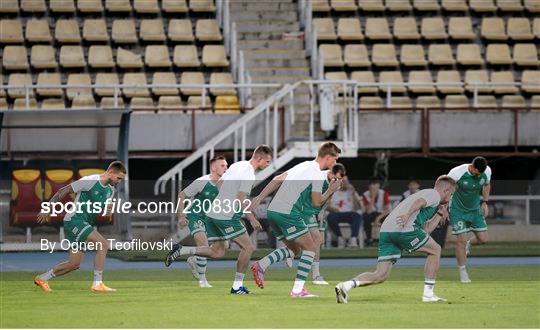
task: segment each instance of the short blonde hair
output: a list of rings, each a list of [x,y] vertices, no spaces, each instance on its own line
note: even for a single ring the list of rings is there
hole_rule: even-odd
[[[329,155],[333,157],[338,157],[341,153],[341,149],[335,144],[331,142],[326,142],[320,145],[318,152],[318,157],[324,157]]]

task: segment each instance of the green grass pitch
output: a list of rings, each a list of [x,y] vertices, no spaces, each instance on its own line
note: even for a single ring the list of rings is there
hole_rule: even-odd
[[[348,279],[364,269],[340,268],[320,270],[330,281],[331,286],[316,286],[308,284],[309,290],[321,296],[317,299],[295,300],[288,297],[295,271],[287,269],[270,269],[266,289],[257,289],[248,273],[246,283],[256,294],[248,296],[232,296],[228,294],[234,270],[212,270],[210,262],[208,277],[214,289],[199,289],[187,270],[113,271],[104,272],[106,284],[119,290],[113,294],[94,294],[89,291],[91,272],[79,272],[51,281],[52,293],[44,293],[31,282],[35,274],[29,272],[1,273],[1,327],[18,328],[148,328],[253,328],[379,328],[392,327],[407,328],[418,327],[441,328],[540,328],[540,267],[479,267],[469,269],[474,283],[464,285],[456,281],[457,275],[455,268],[441,268],[436,288],[437,294],[448,299],[448,303],[425,304],[420,301],[423,285],[423,272],[421,268],[394,268],[390,280],[382,285],[354,289],[347,305],[336,305],[333,287],[338,281]]]

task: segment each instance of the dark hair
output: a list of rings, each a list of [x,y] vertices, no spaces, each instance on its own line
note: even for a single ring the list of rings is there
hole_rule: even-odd
[[[341,163],[336,163],[332,168],[332,170],[331,170],[333,174],[336,174],[340,172],[341,172],[343,177],[344,176],[346,175],[346,170],[345,166]]]
[[[377,184],[382,184],[381,180],[379,178],[375,177],[370,177],[368,181],[368,185],[374,184],[379,183]]]
[[[484,157],[480,156],[478,156],[474,158],[472,162],[473,167],[481,173],[482,173],[486,170],[487,166],[487,161]]]
[[[320,145],[318,152],[318,157],[324,157],[329,155],[335,157],[339,156],[341,153],[341,149],[335,144],[331,142],[326,142]]]
[[[254,150],[253,155],[253,156],[257,156],[272,155],[272,149],[270,146],[266,145],[260,145]]]
[[[415,178],[413,177],[409,177],[409,183],[413,182],[418,183],[420,182]]]
[[[227,159],[223,156],[219,155],[220,156],[216,156],[211,159],[210,158],[209,164],[211,165],[215,162],[219,160],[225,160]]]
[[[110,163],[107,169],[107,171],[111,170],[115,172],[121,172],[125,174],[126,174],[127,171],[125,165],[120,161],[112,161],[114,162]]]

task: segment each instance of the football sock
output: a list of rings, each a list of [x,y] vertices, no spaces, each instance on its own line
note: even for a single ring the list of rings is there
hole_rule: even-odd
[[[259,262],[259,264],[263,270],[266,270],[269,266],[273,264],[284,260],[287,258],[294,258],[294,254],[293,251],[286,247],[276,249],[269,254],[261,259]]]
[[[243,282],[245,274],[237,272],[235,276],[235,277],[232,288],[235,290],[237,290],[241,287],[243,286]]]
[[[102,283],[102,277],[103,271],[94,270],[94,275],[93,286],[96,286]]]
[[[435,280],[433,279],[427,279],[426,277],[424,284],[424,291],[423,295],[429,297],[434,295],[433,290],[435,284]]]
[[[298,268],[293,288],[292,292],[296,294],[301,292],[304,286],[307,277],[311,269],[315,254],[315,252],[311,251],[303,251],[300,259],[298,264]]]
[[[206,274],[207,262],[207,258],[203,257],[198,257],[197,255],[196,259],[197,271],[199,276],[199,280],[202,281],[206,281]]]
[[[52,268],[50,270],[38,276],[39,279],[43,281],[47,281],[55,277],[55,275]]]

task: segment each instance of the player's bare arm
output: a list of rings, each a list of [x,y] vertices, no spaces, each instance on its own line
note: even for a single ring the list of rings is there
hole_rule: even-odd
[[[285,172],[281,174],[274,177],[265,187],[258,196],[254,198],[251,205],[249,209],[250,211],[254,211],[260,204],[264,199],[276,191],[281,185],[284,181],[287,176],[287,172]]]
[[[184,202],[187,197],[186,193],[183,191],[181,191],[178,196],[178,219],[180,228],[182,228],[188,225],[188,221],[185,213],[184,212]]]
[[[410,219],[411,215],[417,211],[418,211],[427,205],[427,201],[425,199],[421,198],[417,200],[416,200],[410,208],[408,212],[402,215],[398,216],[396,221],[398,225],[404,226],[407,224]]]
[[[57,191],[50,200],[49,202],[52,203],[56,203],[61,201],[67,196],[74,193],[73,189],[71,185],[66,185]],[[46,212],[42,212],[37,215],[37,220],[39,224],[48,223],[50,220],[50,214]]]
[[[423,229],[428,233],[430,233],[437,228],[437,227],[440,223],[444,223],[448,217],[448,211],[446,206],[440,206],[435,214],[435,215],[424,224]]]
[[[482,214],[483,212],[484,217],[487,217],[489,213],[489,209],[488,204],[490,193],[491,188],[491,184],[489,183],[487,183],[487,184],[483,186],[482,193],[482,200],[483,200],[481,204]]]
[[[262,228],[261,224],[260,223],[255,217],[252,211],[251,212],[252,206],[251,208],[252,204],[244,210],[244,215],[251,225],[254,230],[261,230]],[[246,206],[247,205],[249,200],[247,197],[246,193],[240,191],[237,195],[237,199],[240,201],[242,206]]]
[[[324,194],[322,194],[319,192],[312,192],[311,197],[313,206],[316,207],[322,207],[326,202],[335,192],[341,188],[341,186],[342,180],[338,179],[334,179],[334,180],[330,182],[328,188]]]

